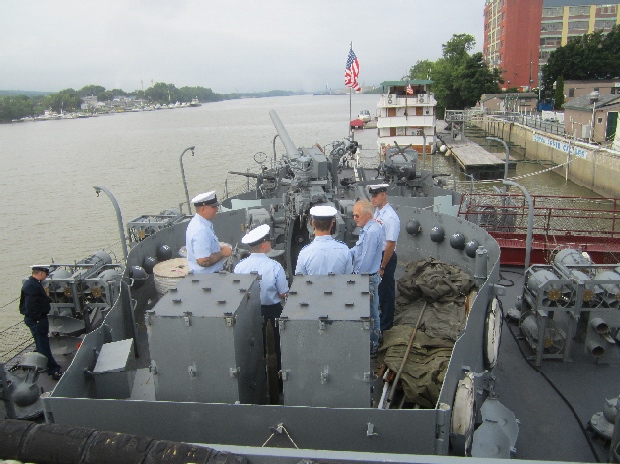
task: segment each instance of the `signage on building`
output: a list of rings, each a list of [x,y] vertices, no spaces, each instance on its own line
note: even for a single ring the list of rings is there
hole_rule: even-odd
[[[565,153],[569,153],[570,148],[570,154],[582,158],[586,158],[587,154],[586,150],[582,148],[576,147],[567,142],[563,142],[558,140],[552,139],[537,134],[533,134],[533,141],[539,143],[552,147]]]

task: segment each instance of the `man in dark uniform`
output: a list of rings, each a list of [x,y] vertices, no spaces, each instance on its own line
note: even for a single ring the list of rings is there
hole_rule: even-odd
[[[24,283],[22,287],[19,307],[20,313],[24,315],[24,322],[29,327],[35,342],[37,352],[47,357],[48,361],[47,365],[49,375],[55,380],[59,380],[63,374],[60,372],[61,366],[57,363],[52,354],[49,342],[49,324],[47,316],[51,308],[50,299],[44,289],[42,282],[49,276],[49,267],[45,266],[32,266],[32,274]]]

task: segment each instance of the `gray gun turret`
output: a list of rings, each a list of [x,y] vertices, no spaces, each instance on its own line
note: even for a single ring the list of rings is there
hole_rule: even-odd
[[[339,212],[352,210],[352,200],[346,198],[359,196],[355,189],[356,180],[364,180],[363,172],[361,168],[348,178],[341,179],[341,173],[349,161],[353,160],[359,146],[352,138],[332,143],[329,151],[317,144],[313,146],[297,148],[277,114],[273,109],[270,116],[286,151],[279,161],[274,163],[272,169],[262,166],[262,172],[258,174],[231,172],[235,174],[257,179],[257,189],[263,199],[281,199],[281,203],[276,203],[248,210],[246,227],[253,228],[268,222],[273,228],[276,247],[283,247],[289,275],[294,271],[295,259],[300,249],[314,238],[314,233],[309,216],[309,211],[312,206],[319,204],[333,205],[339,211],[333,235],[340,240],[345,240],[346,230],[346,222]],[[269,183],[268,188],[264,188],[265,181]]]

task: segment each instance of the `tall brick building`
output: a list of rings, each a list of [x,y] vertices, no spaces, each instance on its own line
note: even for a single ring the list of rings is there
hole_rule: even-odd
[[[484,39],[483,52],[485,60],[490,67],[503,69],[504,88],[517,87],[524,91],[539,86],[539,68],[545,64],[550,53],[557,48],[566,44],[571,37],[578,37],[596,31],[608,31],[616,24],[620,24],[620,3],[611,3],[603,1],[579,0],[487,0],[484,13]]]

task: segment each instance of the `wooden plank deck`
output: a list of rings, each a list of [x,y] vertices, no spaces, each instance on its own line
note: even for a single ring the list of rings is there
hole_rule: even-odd
[[[486,179],[503,178],[505,163],[505,155],[490,153],[485,149],[479,145],[466,139],[465,141],[453,141],[449,146],[452,155],[461,168],[461,170],[467,174],[472,174],[478,179]],[[510,156],[509,159],[509,168],[514,168],[516,165],[516,160]]]

